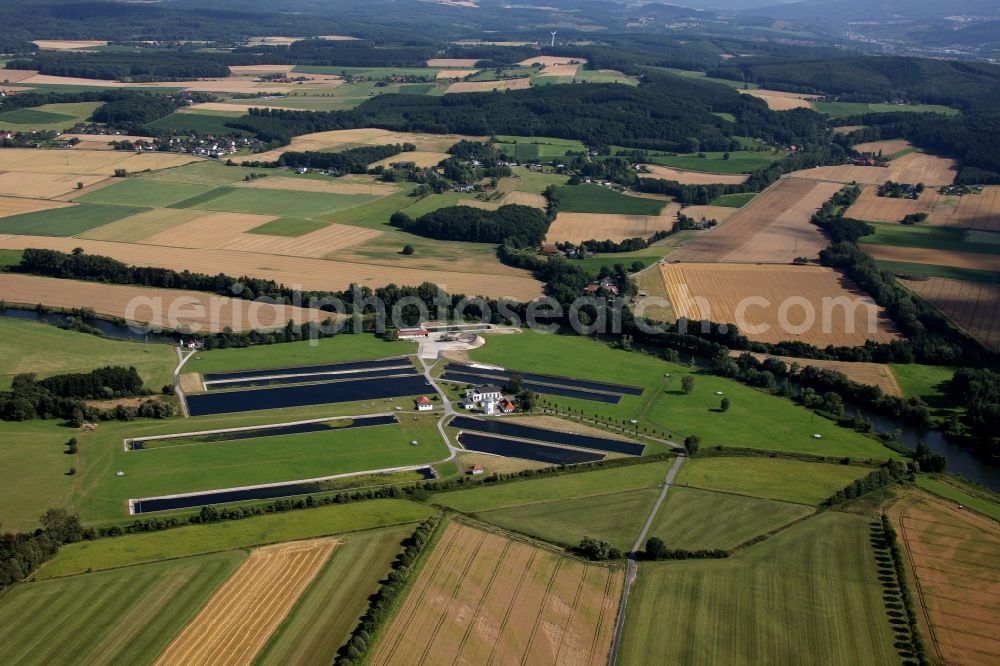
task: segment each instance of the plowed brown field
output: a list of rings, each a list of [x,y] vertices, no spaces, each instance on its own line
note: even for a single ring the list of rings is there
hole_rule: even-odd
[[[749,174],[716,174],[693,171],[679,170],[664,166],[652,164],[648,164],[644,166],[654,178],[676,181],[682,184],[690,184],[695,185],[720,183],[725,184],[742,184],[749,178]]]
[[[1000,285],[938,278],[930,278],[919,280],[898,280],[905,286],[918,294],[940,310],[943,314],[989,349],[1000,352]]]
[[[326,561],[337,542],[329,538],[315,541],[280,544],[255,550],[241,567],[213,596],[202,610],[174,640],[156,662],[157,666],[209,665],[214,664],[233,666],[250,664]]]
[[[542,664],[606,665],[623,582],[623,569],[590,565],[490,532],[452,522],[446,530],[374,652],[372,664]]]
[[[90,240],[75,238],[70,239],[16,235],[0,235],[0,249],[46,248],[70,252],[77,246],[92,254],[107,255],[136,266],[159,266],[181,271],[223,273],[233,276],[248,275],[275,281],[290,286],[296,285],[305,290],[321,290],[342,289],[353,283],[374,288],[392,283],[406,285],[418,285],[426,281],[439,285],[449,292],[528,301],[542,294],[542,284],[531,277],[527,271],[512,269],[501,275],[485,273],[419,269],[225,250],[172,248]]]
[[[927,495],[903,498],[891,507],[889,514],[898,531],[912,575],[916,580],[916,597],[922,607],[934,648],[945,663],[964,665],[997,663],[1000,659],[1000,625],[996,622],[1000,614],[1000,529],[995,522],[960,509],[951,502]]]
[[[116,285],[24,275],[0,273],[0,301],[30,305],[41,303],[55,308],[74,308],[89,307],[99,314],[117,317],[163,329],[219,332],[228,327],[238,331],[279,328],[291,320],[300,323],[307,321],[322,321],[329,313],[313,309],[253,302],[194,291],[150,288],[130,285]]]
[[[743,262],[789,263],[799,256],[816,257],[829,243],[810,220],[813,213],[842,187],[839,183],[835,183],[795,178],[784,178],[741,209],[724,224],[706,233],[672,255],[671,259],[696,262],[714,261]]]
[[[742,334],[753,340],[775,343],[783,341],[798,340],[821,347],[828,345],[860,346],[868,339],[888,343],[898,337],[891,323],[877,306],[852,286],[846,279],[831,269],[814,266],[798,266],[677,263],[659,265],[675,315],[697,321],[707,319],[719,323],[735,323]]]

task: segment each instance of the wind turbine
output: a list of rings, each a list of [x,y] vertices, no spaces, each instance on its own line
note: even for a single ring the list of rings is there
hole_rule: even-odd
[[[554,47],[555,38],[557,33],[557,31],[552,31],[551,34],[552,35],[551,42],[551,46]]]

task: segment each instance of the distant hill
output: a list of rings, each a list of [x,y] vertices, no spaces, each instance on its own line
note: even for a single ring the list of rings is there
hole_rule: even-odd
[[[766,16],[780,19],[798,21],[821,21],[842,22],[872,20],[916,20],[961,15],[995,16],[998,11],[996,0],[909,0],[905,2],[898,0],[805,0],[791,3],[776,3],[766,6],[749,7],[740,11],[744,14]],[[735,0],[741,3],[745,0]]]

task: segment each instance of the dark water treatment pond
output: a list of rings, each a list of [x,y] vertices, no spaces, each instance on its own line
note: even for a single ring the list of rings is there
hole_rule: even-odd
[[[332,382],[304,385],[242,390],[191,395],[186,398],[190,414],[196,416],[308,406],[418,395],[429,391],[422,374],[394,378]]]
[[[617,404],[621,399],[621,395],[600,393],[546,385],[529,382],[523,382],[524,387],[540,394],[554,395],[600,402],[610,404]],[[495,377],[453,372],[448,371],[442,374],[440,379],[461,383],[478,384],[504,382]]]
[[[387,368],[359,370],[341,374],[319,373],[298,375],[287,377],[276,377],[272,378],[262,377],[206,384],[207,390],[224,390],[238,388],[299,384],[311,382],[382,378],[396,376],[417,374],[416,369],[410,365],[399,368]]]
[[[642,395],[644,388],[638,387],[570,378],[513,370],[492,370],[451,363],[446,366],[446,371],[486,376],[507,381],[512,374],[519,374],[523,380],[556,386],[623,395]]]
[[[450,427],[473,431],[520,438],[549,443],[566,445],[608,452],[613,452],[637,456],[641,456],[644,450],[644,445],[580,434],[555,431],[499,420],[483,420],[462,416],[458,416],[449,423]]]
[[[344,371],[372,369],[399,366],[412,365],[404,356],[385,359],[294,367],[289,367],[221,373],[208,373],[202,376],[205,381],[211,381],[279,375],[320,373],[325,372],[340,372]]]
[[[605,459],[603,454],[591,453],[538,444],[527,443],[503,438],[471,433],[464,433],[459,436],[458,440],[467,450],[508,457],[512,457],[552,464],[565,465],[599,461]]]

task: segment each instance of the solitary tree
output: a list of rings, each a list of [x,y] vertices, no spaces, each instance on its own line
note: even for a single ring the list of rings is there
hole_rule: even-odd
[[[695,455],[698,451],[700,447],[700,438],[696,435],[690,435],[684,439],[684,447],[688,455],[691,456]]]
[[[655,560],[663,558],[666,554],[668,549],[662,539],[656,536],[648,538],[645,547],[645,554],[648,559]]]
[[[682,384],[682,391],[686,394],[691,394],[694,388],[694,377],[690,375],[687,375],[682,378],[681,386]]]
[[[402,252],[403,255],[408,256],[412,255],[416,252],[413,246],[408,244],[403,247]]]
[[[729,398],[723,398],[720,403],[720,411],[724,412],[728,411],[731,403]]]

